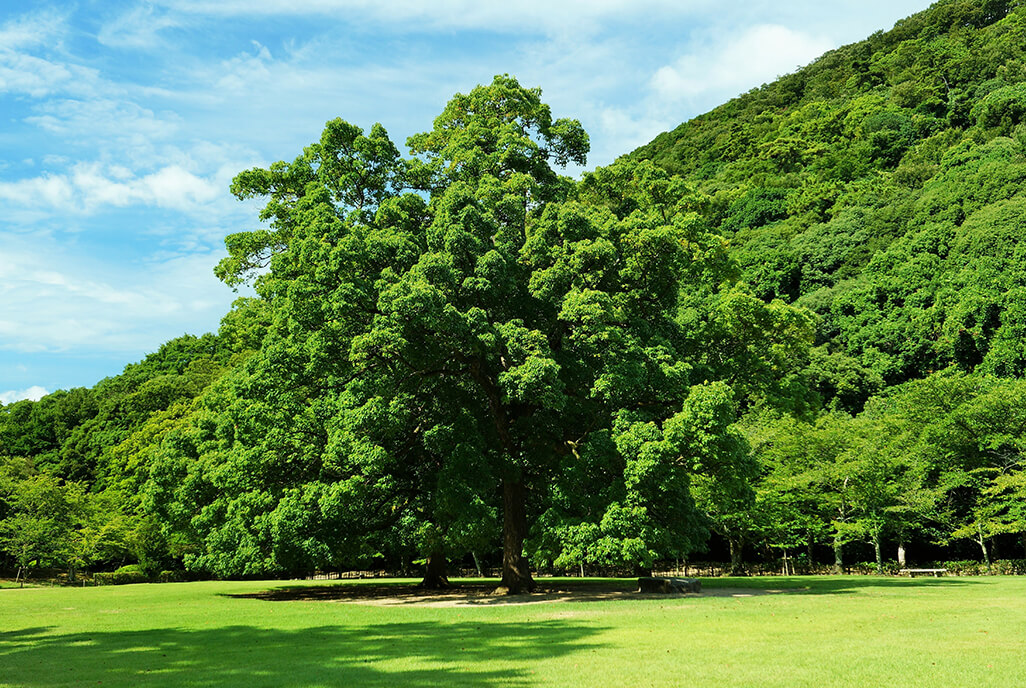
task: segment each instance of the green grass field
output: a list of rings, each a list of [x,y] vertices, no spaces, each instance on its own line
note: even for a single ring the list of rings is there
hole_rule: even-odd
[[[468,606],[378,605],[331,600],[337,582],[319,583],[300,599],[274,600],[233,596],[286,587],[282,582],[211,582],[90,588],[33,588],[0,590],[0,686],[38,687],[77,686],[267,686],[673,686],[729,688],[739,686],[857,686],[1004,687],[1026,685],[1026,578],[956,578],[924,579],[800,577],[708,580],[703,583],[712,596],[508,604],[488,597]],[[375,580],[341,585],[381,584]]]

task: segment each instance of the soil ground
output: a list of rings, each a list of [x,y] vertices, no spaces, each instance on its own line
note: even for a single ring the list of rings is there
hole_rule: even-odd
[[[592,582],[577,584],[560,581],[556,583],[538,580],[536,590],[532,593],[514,595],[496,594],[497,583],[459,583],[450,588],[441,590],[428,590],[412,584],[375,584],[315,586],[291,586],[232,596],[273,601],[327,601],[366,604],[382,606],[407,605],[438,607],[520,605],[559,602],[590,602],[594,601],[715,597],[734,597],[739,598],[784,593],[784,590],[732,588],[711,588],[700,593],[674,594],[639,593],[627,582],[596,583]]]

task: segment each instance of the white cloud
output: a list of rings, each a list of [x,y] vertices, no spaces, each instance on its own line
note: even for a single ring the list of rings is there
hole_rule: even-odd
[[[57,62],[27,54],[0,50],[0,94],[9,93],[28,95],[34,98],[41,98],[58,93],[89,95],[94,93],[97,71],[87,67]]]
[[[656,112],[643,112],[635,114],[623,108],[609,107],[599,113],[600,139],[605,145],[593,152],[594,163],[601,165],[608,165],[621,155],[623,155],[652,140],[655,136],[678,124],[672,117],[661,117]]]
[[[0,182],[0,198],[19,208],[32,207],[48,207],[60,213],[94,213],[106,207],[124,207],[137,204],[166,208],[189,213],[205,212],[213,202],[228,201],[226,170],[219,170],[210,176],[197,175],[178,164],[166,165],[148,174],[136,176],[131,170],[119,165],[107,165],[97,162],[75,163],[68,172],[63,174],[47,173],[37,177],[8,182]]]
[[[254,41],[255,53],[244,53],[222,62],[217,71],[223,74],[214,84],[218,93],[230,92],[235,93],[248,91],[258,84],[273,88],[275,83],[272,71],[273,59],[268,49]]]
[[[0,25],[0,51],[12,51],[55,42],[65,32],[67,16],[52,9],[30,13],[13,18]]]
[[[365,128],[382,121],[400,147],[408,135],[427,128],[455,89],[465,90],[482,79],[467,82],[467,64],[460,58],[421,60],[418,56],[399,54],[393,56],[367,55],[360,64],[339,63],[343,58],[332,52],[337,46],[326,45],[319,39],[294,50],[271,52],[261,45],[221,61],[193,60],[188,64],[189,98],[195,102],[204,99],[197,120],[202,121],[206,138],[234,145],[240,154],[244,149],[261,151],[261,156],[250,153],[250,161],[292,160],[309,143],[318,139],[326,121],[339,116]],[[486,71],[489,81],[495,71]]]
[[[94,97],[87,99],[60,99],[50,100],[37,106],[35,110],[38,114],[27,117],[25,121],[35,125],[52,134],[82,141],[117,140],[127,143],[152,141],[156,139],[167,139],[179,131],[180,118],[172,113],[163,113],[159,116],[149,109],[127,100]]]
[[[291,3],[278,0],[222,0],[215,2],[200,0],[163,0],[160,5],[183,14],[214,16],[246,16],[344,17],[355,24],[370,22],[420,31],[431,30],[476,29],[507,32],[522,31],[533,33],[580,33],[605,21],[659,16],[663,18],[687,16],[715,6],[711,0],[562,0],[556,3],[549,0],[515,0],[508,2],[482,2],[478,0],[435,0],[429,3],[418,0],[306,0],[300,3]]]
[[[47,389],[38,385],[34,385],[26,389],[20,390],[11,390],[0,393],[0,404],[11,404],[17,401],[27,399],[33,401],[37,401],[49,393]]]
[[[51,10],[47,10],[14,17],[0,25],[0,94],[10,93],[38,98],[62,92],[80,94],[91,93],[98,74],[96,69],[39,56],[37,52],[59,49],[67,32],[67,15]]]
[[[184,332],[198,333],[213,329],[235,296],[212,275],[212,268],[223,253],[208,251],[152,262],[122,264],[117,258],[101,261],[76,256],[74,247],[66,248],[49,241],[49,251],[37,252],[39,242],[31,249],[15,237],[0,235],[0,299],[5,304],[0,319],[0,342],[6,351],[63,353],[89,351],[125,352],[127,361]]]
[[[651,86],[660,99],[667,102],[693,101],[711,96],[717,100],[739,94],[773,80],[777,77],[795,71],[835,46],[829,39],[778,25],[767,24],[753,27],[736,37],[728,38],[724,37],[717,44],[691,45],[688,52],[671,64],[661,67],[652,77]]]
[[[71,205],[75,194],[72,185],[65,176],[46,173],[37,177],[9,182],[0,182],[0,200],[5,200],[20,206],[43,206],[66,207]]]
[[[147,3],[135,7],[104,25],[99,32],[97,39],[101,44],[116,48],[153,49],[164,44],[159,33],[164,30],[181,26],[181,21],[161,9]]]
[[[835,0],[829,3],[812,0],[686,0],[513,0],[502,2],[471,0],[387,0],[306,0],[297,3],[280,0],[146,0],[143,9],[130,10],[129,15],[142,17],[143,32],[162,21],[177,21],[185,25],[197,20],[223,21],[229,17],[265,21],[269,18],[314,19],[416,33],[473,30],[582,38],[605,29],[629,25],[640,30],[635,32],[640,41],[651,35],[656,24],[661,31],[668,27],[681,33],[698,24],[704,26],[735,26],[767,20],[790,25],[820,26],[834,34],[855,30],[848,40],[857,40],[873,30],[889,28],[890,23],[911,13],[926,9],[929,0]]]
[[[145,202],[152,202],[158,206],[183,210],[208,203],[226,195],[224,188],[215,183],[213,179],[199,177],[177,165],[172,165],[163,168],[154,173],[142,177],[135,186],[138,197]]]

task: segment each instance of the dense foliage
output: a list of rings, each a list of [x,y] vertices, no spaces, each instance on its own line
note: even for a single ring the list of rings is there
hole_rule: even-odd
[[[1017,248],[1023,227],[1026,125],[1026,10],[1013,1],[990,0],[983,2],[942,2],[863,42],[832,51],[804,69],[747,94],[656,138],[619,164],[648,160],[689,180],[708,205],[708,220],[726,237],[753,293],[805,306],[820,315],[817,383],[826,403],[856,413],[872,392],[952,366],[1004,376],[1020,376],[1026,365],[1021,339],[1026,323],[1021,294],[1024,282],[1024,254]]]
[[[817,342],[807,373],[828,414],[814,420],[751,418],[747,422],[763,467],[763,499],[787,501],[797,512],[789,529],[774,515],[777,546],[831,540],[838,552],[845,541],[889,539],[903,546],[913,534],[920,542],[949,543],[958,537],[976,541],[987,559],[987,543],[1000,533],[1023,535],[1017,522],[1023,476],[1013,404],[1006,403],[1003,430],[960,416],[1013,396],[1026,367],[1026,313],[1021,304],[1026,277],[1026,255],[1019,247],[1024,226],[1026,163],[1026,8],[1013,1],[942,2],[865,41],[830,52],[806,68],[738,98],[659,137],[617,164],[632,166],[648,160],[689,180],[708,208],[707,219],[730,241],[744,281],[755,294],[808,308],[818,316]],[[963,435],[957,447],[946,444],[959,423]]]
[[[148,573],[184,566],[218,575],[297,575],[321,568],[428,566],[428,583],[445,584],[445,561],[467,556],[500,565],[508,589],[531,587],[530,568],[633,567],[695,556],[709,541],[741,569],[744,556],[846,565],[851,553],[883,563],[889,547],[916,557],[977,554],[988,565],[996,546],[1010,552],[1026,543],[1026,418],[1026,249],[1026,8],[1011,0],[942,0],[932,8],[683,124],[613,164],[572,181],[555,170],[569,162],[583,163],[589,140],[576,120],[554,119],[539,95],[508,76],[454,97],[429,131],[411,138],[404,157],[379,124],[367,131],[337,119],[296,160],[240,173],[231,188],[239,198],[264,198],[263,228],[227,237],[229,256],[215,271],[230,286],[252,281],[259,297],[239,300],[216,335],[181,338],[99,385],[0,407],[0,549],[10,566],[110,567],[138,561]]]

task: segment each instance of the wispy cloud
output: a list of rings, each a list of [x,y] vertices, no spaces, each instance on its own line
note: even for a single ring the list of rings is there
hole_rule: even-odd
[[[797,70],[834,46],[828,38],[809,34],[779,25],[766,24],[749,28],[739,35],[722,35],[711,41],[709,37],[690,42],[685,52],[674,62],[657,70],[651,80],[651,86],[661,100],[668,103],[718,102]]]
[[[201,212],[214,201],[229,201],[226,178],[199,176],[176,164],[165,166],[151,173],[137,176],[130,170],[121,166],[89,162],[75,163],[67,174],[45,174],[37,177],[9,182],[0,182],[0,199],[19,206],[49,207],[60,213],[93,213],[107,206],[120,207],[140,204],[172,209],[187,213]]]
[[[277,0],[221,0],[215,3],[198,0],[159,0],[157,4],[166,9],[189,15],[229,17],[239,16],[308,17],[347,17],[355,24],[369,22],[420,31],[431,30],[476,29],[503,32],[563,33],[576,32],[595,27],[600,23],[617,19],[634,20],[639,17],[678,17],[706,10],[715,4],[709,0],[566,0],[557,3],[546,0],[516,0],[512,2],[481,2],[477,0],[438,0],[428,3],[417,0],[393,0],[387,3],[376,0],[307,0],[301,3],[284,3]]]
[[[22,207],[30,206],[70,207],[76,194],[71,183],[64,175],[55,175],[47,173],[37,177],[10,182],[0,182],[0,200],[4,200]]]
[[[137,356],[182,333],[214,329],[234,296],[228,288],[218,282],[211,271],[221,253],[196,253],[151,263],[124,264],[115,259],[104,261],[77,258],[72,251],[50,242],[51,252],[41,255],[27,250],[23,242],[0,235],[0,295],[5,305],[0,318],[0,341],[4,350],[26,352],[69,352],[87,350],[121,351]]]
[[[163,30],[176,28],[182,25],[182,20],[174,16],[165,9],[148,2],[131,8],[103,25],[97,36],[97,40],[104,45],[116,48],[146,49],[149,50],[164,47],[164,38],[160,35]]]
[[[52,44],[66,33],[68,14],[64,12],[60,12],[53,8],[49,8],[20,15],[9,19],[0,25],[0,52],[9,52],[46,44]]]
[[[0,25],[0,96],[5,94],[26,95],[32,98],[40,98],[59,93],[82,95],[91,94],[98,75],[97,70],[87,66],[53,58],[48,53],[59,51],[68,32],[68,13],[50,9],[29,13],[11,18]]]
[[[37,401],[50,392],[42,386],[35,385],[25,389],[0,392],[0,404],[11,404],[20,400],[26,400]]]
[[[55,94],[92,95],[97,74],[96,70],[87,67],[50,60],[25,53],[0,50],[0,95],[5,94],[27,95],[33,98],[41,98]]]
[[[28,117],[24,120],[39,127],[52,134],[67,137],[78,137],[82,141],[111,140],[145,140],[166,139],[178,132],[181,117],[169,112],[163,113],[159,116],[152,110],[129,100],[104,97],[95,97],[87,99],[52,99],[35,107],[37,114]]]

